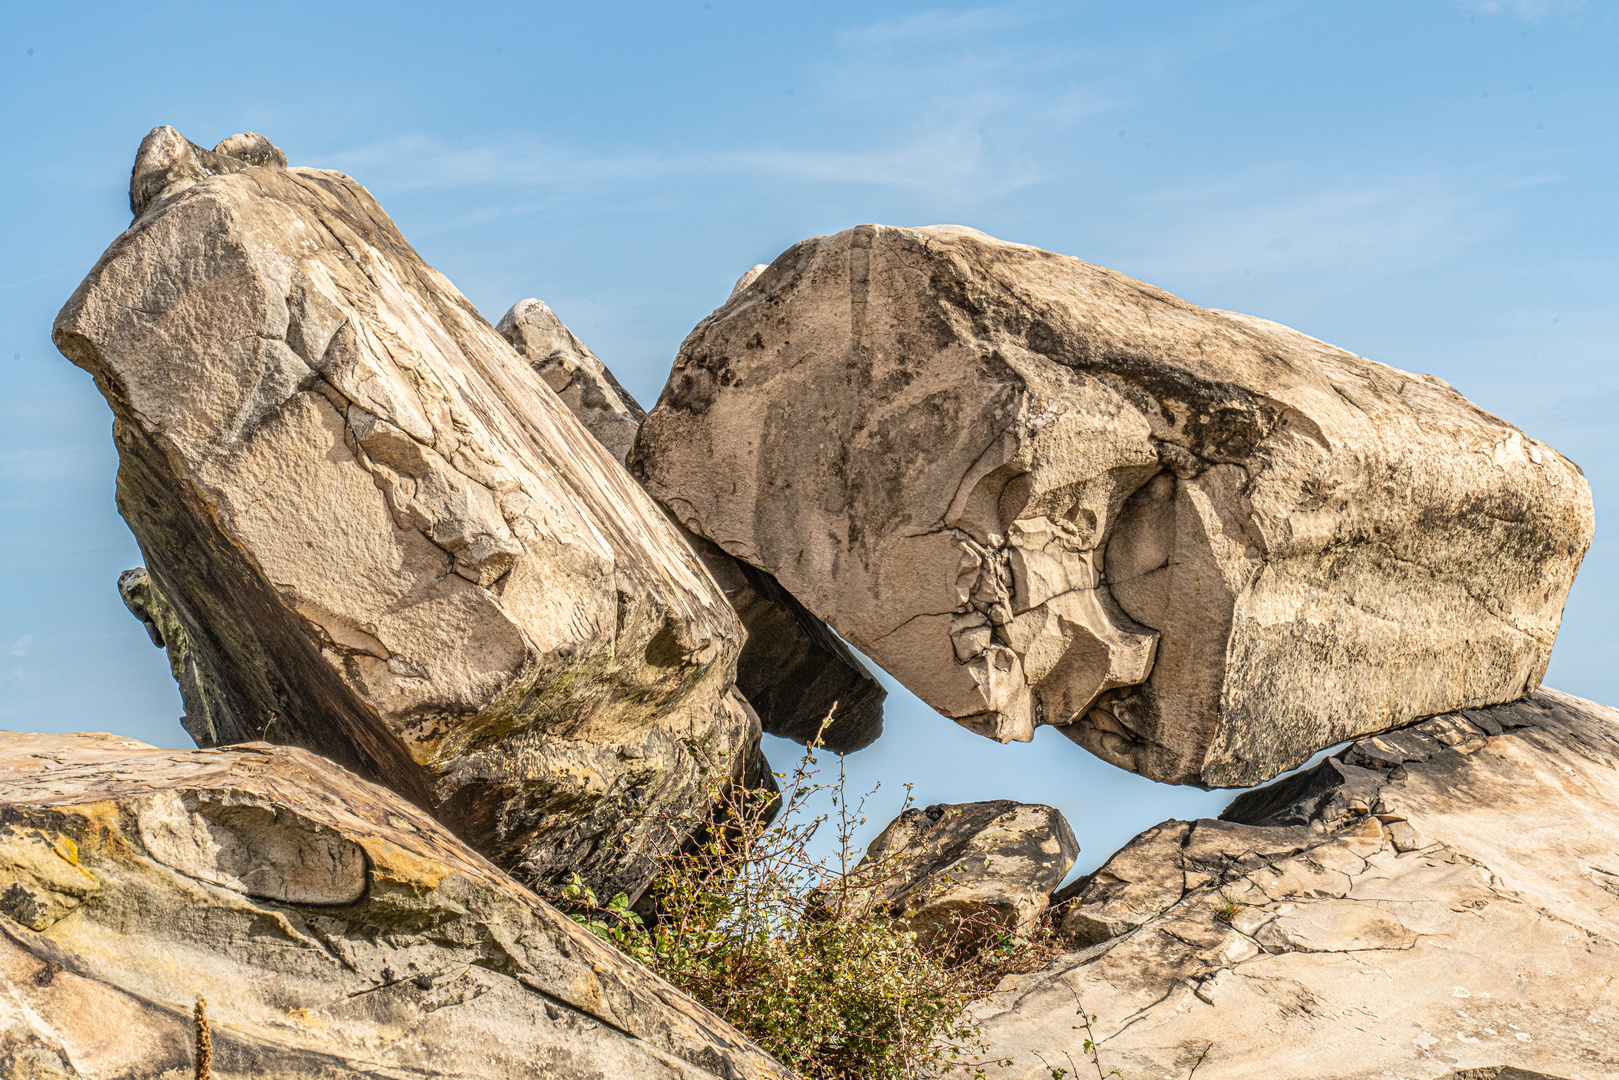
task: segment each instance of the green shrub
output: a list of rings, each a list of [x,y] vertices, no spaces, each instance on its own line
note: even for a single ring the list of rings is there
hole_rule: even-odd
[[[896,867],[867,863],[853,878],[853,833],[863,822],[864,795],[850,805],[840,758],[836,781],[818,784],[813,751],[806,752],[780,793],[731,789],[714,792],[718,812],[679,852],[663,859],[651,891],[657,911],[650,925],[633,911],[623,893],[604,904],[577,878],[564,892],[574,918],[708,1007],[808,1080],[882,1080],[931,1076],[982,1055],[976,1025],[963,1008],[1011,970],[1031,970],[1054,950],[963,923],[952,941],[921,947],[900,916],[882,906],[880,884]],[[809,856],[810,841],[829,818],[807,816],[806,803],[823,791],[833,800],[838,855],[826,861]],[[693,822],[668,823],[682,838],[693,832]],[[730,771],[710,763],[707,774],[718,779]],[[953,946],[968,939],[977,945],[971,951]]]

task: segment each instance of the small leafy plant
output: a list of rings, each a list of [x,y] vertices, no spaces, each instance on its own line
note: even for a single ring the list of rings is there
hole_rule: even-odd
[[[1243,904],[1223,891],[1221,891],[1214,903],[1214,916],[1217,921],[1230,924],[1244,908]]]
[[[898,858],[869,860],[857,868],[853,839],[869,795],[849,799],[840,757],[836,781],[820,784],[812,743],[779,794],[731,787],[711,791],[715,810],[705,822],[670,821],[666,824],[684,843],[663,860],[639,915],[623,893],[603,904],[576,875],[560,899],[574,919],[702,1002],[807,1080],[898,1080],[934,1076],[953,1066],[982,1067],[983,1044],[965,1006],[991,989],[1032,953],[1042,960],[1051,953],[1001,929],[964,920],[923,946],[900,912],[889,910],[883,885],[902,872]],[[837,854],[827,860],[809,856],[811,839],[829,820],[837,831]],[[834,814],[808,817],[805,805],[822,792],[830,797]],[[730,776],[720,763],[704,762],[705,776]]]

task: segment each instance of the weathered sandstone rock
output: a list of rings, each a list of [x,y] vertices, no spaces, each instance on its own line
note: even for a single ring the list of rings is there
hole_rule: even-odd
[[[1024,739],[1045,722],[1111,762],[1161,780],[1215,786],[1248,786],[1304,761],[1316,749],[1432,714],[1514,699],[1539,684],[1568,589],[1592,533],[1590,490],[1574,464],[1470,403],[1440,379],[1395,371],[1265,320],[1203,309],[1109,270],[958,227],[902,229],[868,225],[797,244],[690,333],[631,459],[650,491],[688,526],[775,578],[817,615],[943,713],[998,740]]]
[[[904,917],[923,943],[965,934],[975,942],[992,930],[1026,931],[1047,908],[1052,891],[1073,866],[1080,849],[1062,813],[1051,807],[1006,799],[906,809],[874,840],[846,882],[861,893],[860,907],[882,906]],[[832,903],[839,903],[838,885],[825,892]]]
[[[710,541],[687,533],[689,541],[738,614],[748,634],[737,661],[736,684],[759,713],[765,732],[806,743],[815,738],[833,705],[838,706],[834,722],[822,733],[823,745],[841,754],[861,749],[881,735],[884,689],[846,645],[765,572],[741,563]],[[586,427],[621,463],[627,459],[645,412],[605,366],[541,300],[526,299],[511,307],[496,328]],[[748,272],[755,277],[765,268],[759,265]]]
[[[628,456],[645,411],[619,383],[605,364],[540,300],[531,298],[517,302],[502,318],[496,328],[589,431],[622,463]]]
[[[750,758],[751,720],[731,686],[742,631],[723,595],[662,512],[464,298],[413,251],[364,188],[337,172],[289,167],[261,136],[235,136],[211,153],[160,127],[144,140],[130,180],[135,223],[115,241],[61,312],[53,335],[64,355],[91,373],[114,410],[119,507],[141,543],[152,583],[172,607],[194,666],[218,694],[187,724],[205,747],[258,739],[302,745],[387,785],[437,815],[490,859],[541,886],[580,870],[602,890],[638,892],[649,875],[648,855],[673,842],[666,817],[701,809],[702,788],[689,744],[741,767]]]
[[[199,745],[209,744],[212,732],[219,731],[229,723],[218,688],[210,682],[209,673],[189,646],[185,630],[172,606],[153,583],[144,566],[125,571],[118,579],[118,588],[125,605],[143,624],[154,646],[166,649],[171,671],[178,686],[184,709],[181,724]]]
[[[207,998],[215,1078],[593,1078],[622,1077],[765,1079],[785,1072],[727,1024],[571,922],[478,856],[415,806],[303,750],[258,743],[211,751],[172,752],[114,736],[0,734],[0,1065],[0,1074],[15,1078],[191,1077],[194,999]]]
[[[1316,768],[1238,798],[1225,813],[1241,821],[1169,822],[1141,835],[1074,891],[1062,921],[1095,943],[1032,975],[1010,977],[980,1006],[991,1057],[1013,1060],[987,1074],[1009,1080],[1049,1080],[1048,1065],[1082,1060],[1074,1010],[1092,1013],[1103,1066],[1129,1077],[1185,1076],[1201,1056],[1197,1080],[1343,1080],[1490,1076],[1501,1065],[1559,1077],[1614,1080],[1619,1072],[1619,819],[1619,711],[1544,689],[1519,702],[1434,718],[1413,728],[1359,742]]]

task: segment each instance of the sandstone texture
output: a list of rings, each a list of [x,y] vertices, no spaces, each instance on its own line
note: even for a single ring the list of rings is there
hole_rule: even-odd
[[[824,745],[841,754],[864,748],[881,735],[884,688],[836,635],[765,572],[737,561],[716,544],[690,533],[686,536],[734,608],[748,634],[737,660],[736,684],[760,716],[765,732],[806,743],[820,736]],[[621,462],[627,460],[645,412],[605,365],[568,329],[545,303],[531,297],[511,307],[496,328],[594,436]],[[822,723],[836,705],[835,721],[823,730]],[[747,273],[756,278],[766,267],[757,265]],[[737,289],[752,279],[745,274]]]
[[[0,1056],[0,1075],[19,1079],[192,1077],[193,1002],[207,998],[215,1078],[609,1078],[765,1080],[786,1073],[736,1031],[563,916],[487,862],[412,804],[301,749],[256,743],[209,751],[169,751],[113,736],[0,734]]]
[[[907,808],[872,842],[846,882],[861,893],[859,907],[883,906],[906,920],[922,942],[965,946],[978,943],[993,932],[1025,933],[1047,908],[1052,892],[1073,866],[1080,849],[1062,813],[1051,807],[1006,800]],[[834,904],[840,902],[838,885],[825,893]]]
[[[143,141],[130,180],[134,224],[114,242],[60,313],[53,337],[64,355],[91,373],[112,407],[119,455],[118,504],[145,552],[149,582],[172,610],[186,657],[212,695],[187,725],[203,747],[261,740],[301,745],[386,785],[435,814],[485,855],[539,887],[579,870],[601,890],[639,892],[650,874],[648,856],[677,841],[667,819],[704,809],[696,755],[756,768],[757,722],[732,686],[743,631],[724,596],[673,526],[605,448],[441,274],[420,259],[363,186],[337,172],[293,167],[260,135],[233,136],[210,153],[164,126]]]
[[[1537,686],[1593,522],[1589,488],[1576,466],[1432,377],[1396,371],[1262,319],[1203,309],[1113,271],[955,226],[906,229],[867,225],[793,246],[689,335],[659,402],[641,426],[630,466],[686,526],[774,577],[806,607],[944,714],[992,738],[1025,740],[1044,722],[1111,762],[1159,780],[1214,786],[1249,786],[1299,764],[1322,747],[1452,710],[1514,700]]]
[[[1012,1080],[1049,1080],[1049,1067],[1082,1061],[1076,1008],[1092,1015],[1103,1066],[1129,1077],[1185,1076],[1195,1064],[1197,1079],[1344,1080],[1549,1076],[1609,1080],[1619,1072],[1619,819],[1619,711],[1544,689],[1516,703],[1436,717],[1407,730],[1359,742],[1315,768],[1238,798],[1220,820],[1165,823],[1139,837],[1066,895],[1061,924],[1090,945],[1035,974],[1009,977],[980,1006],[991,1057],[1012,1059],[987,1074]]]
[[[590,432],[622,463],[627,459],[645,411],[621,385],[602,361],[569,329],[543,301],[531,298],[517,302],[495,327]]]

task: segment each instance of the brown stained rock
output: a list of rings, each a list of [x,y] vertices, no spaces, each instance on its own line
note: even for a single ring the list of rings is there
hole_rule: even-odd
[[[844,754],[867,746],[881,734],[884,689],[839,637],[780,586],[770,574],[736,560],[716,544],[688,532],[687,538],[734,608],[747,632],[737,663],[736,684],[760,716],[765,731],[806,744],[821,734],[823,746]],[[597,439],[621,462],[627,459],[645,412],[612,373],[542,301],[527,298],[510,308],[496,328]],[[765,268],[758,265],[736,284],[740,291]],[[835,721],[822,732],[822,723],[836,704]]]
[[[649,856],[677,842],[667,818],[703,808],[694,746],[741,773],[756,735],[731,688],[742,630],[719,588],[657,506],[453,286],[415,253],[365,189],[341,173],[290,167],[259,135],[234,136],[211,153],[160,127],[143,141],[130,182],[135,222],[107,251],[59,315],[53,338],[68,358],[91,373],[114,411],[119,507],[142,545],[151,586],[168,602],[207,702],[186,723],[204,747],[262,739],[304,746],[387,785],[438,816],[483,853],[535,885],[552,886],[578,869],[603,892],[639,891],[649,876]]]
[[[999,740],[1030,739],[1035,724],[1050,724],[1109,761],[1159,780],[1214,786],[1248,786],[1302,762],[1315,750],[1430,715],[1514,699],[1537,686],[1593,522],[1588,486],[1576,466],[1432,377],[1401,373],[1265,320],[1201,308],[1113,271],[955,226],[906,229],[867,225],[795,245],[688,335],[660,400],[641,427],[631,462],[657,500],[739,559],[769,572],[813,612],[945,715]]]
[[[206,997],[216,1080],[388,1077],[593,1080],[629,1076],[678,1080],[787,1078],[784,1070],[738,1032],[538,899],[413,805],[303,750],[256,743],[209,751],[166,751],[115,736],[0,734],[0,1014],[0,1073],[9,1077],[190,1077],[195,999]]]
[[[1518,702],[1438,717],[1396,734],[1422,736],[1399,744],[1433,752],[1381,769],[1320,767],[1239,798],[1226,813],[1253,822],[1168,822],[1131,842],[1069,900],[1068,915],[1088,909],[1093,927],[1135,897],[1119,934],[1059,959],[1040,973],[1010,977],[974,1009],[985,1023],[989,1080],[1049,1080],[1049,1062],[1083,1061],[1074,1009],[1092,1014],[1103,1067],[1132,1076],[1186,1076],[1195,1063],[1197,1080],[1304,1080],[1524,1076],[1618,1079],[1619,973],[1619,826],[1610,810],[1619,799],[1619,711],[1544,689]],[[1370,740],[1361,740],[1340,756],[1361,759]],[[1164,861],[1155,867],[1142,856],[1155,849]],[[1413,833],[1427,841],[1419,848],[1401,841]]]
[[[879,905],[903,917],[924,943],[943,942],[964,946],[969,942],[953,940],[962,934],[975,943],[991,932],[1026,932],[1049,904],[1050,894],[1072,867],[1080,848],[1060,811],[1043,805],[995,800],[960,804],[944,804],[905,810],[871,843],[846,883],[859,894],[859,906]],[[823,892],[830,904],[844,904],[838,884]]]

